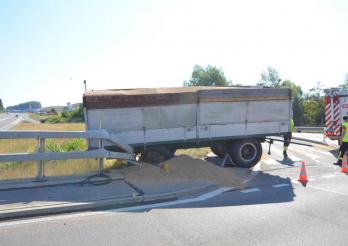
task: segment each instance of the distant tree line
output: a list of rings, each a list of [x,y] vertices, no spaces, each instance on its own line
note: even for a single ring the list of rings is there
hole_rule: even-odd
[[[293,102],[293,118],[297,126],[324,126],[325,122],[325,102],[322,84],[318,81],[316,86],[312,88],[306,93],[304,93],[301,87],[290,80],[282,80],[278,72],[275,68],[269,67],[261,74],[260,80],[256,85],[261,86],[280,88],[287,88],[291,89]],[[227,80],[222,69],[209,65],[205,68],[195,64],[191,77],[188,81],[184,81],[184,86],[240,86],[240,84],[234,85],[231,80]],[[340,86],[348,89],[348,73],[345,79]]]
[[[277,70],[269,66],[266,71],[262,72],[260,81],[259,81],[258,85],[261,85],[278,88],[287,88],[291,89],[293,102],[293,118],[296,125],[307,126],[325,126],[325,104],[323,88],[321,82],[317,82],[316,86],[312,88],[306,93],[303,92],[301,87],[293,82],[289,80],[283,80],[281,79]]]
[[[45,122],[50,123],[63,123],[80,122],[84,122],[84,116],[83,105],[79,103],[79,107],[69,112],[68,112],[66,108],[59,114],[55,116],[50,116],[45,119]]]

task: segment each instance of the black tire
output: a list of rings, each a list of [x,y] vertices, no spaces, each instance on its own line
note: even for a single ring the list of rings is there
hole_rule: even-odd
[[[147,162],[147,163],[156,164],[156,165],[162,162],[172,158],[174,157],[174,155],[172,151],[166,147],[162,146],[149,146],[151,147],[147,147],[141,154],[140,161]]]
[[[226,157],[225,156],[228,150],[228,143],[226,142],[220,142],[216,143],[210,147],[213,153],[218,156],[218,157],[222,159]]]
[[[173,153],[171,154],[175,155],[175,153],[177,150],[177,148],[175,147],[167,147],[167,149],[168,149]]]
[[[257,164],[260,160],[262,155],[262,148],[261,143],[254,139],[246,139],[244,140],[239,140],[232,143],[231,144],[229,149],[229,153],[233,160],[235,164],[239,167],[246,168],[250,168]]]

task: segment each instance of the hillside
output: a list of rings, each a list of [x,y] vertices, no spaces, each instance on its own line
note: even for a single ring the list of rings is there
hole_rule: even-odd
[[[31,110],[40,109],[41,107],[41,103],[37,101],[29,101],[31,102],[27,102],[12,106],[8,106],[6,109],[7,111],[14,110],[27,111],[31,109]]]

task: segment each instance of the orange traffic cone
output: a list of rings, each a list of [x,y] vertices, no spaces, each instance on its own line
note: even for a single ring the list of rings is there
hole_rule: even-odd
[[[345,153],[343,158],[341,172],[344,173],[348,173],[348,168],[347,157],[346,153]]]
[[[298,181],[302,183],[302,184],[306,184],[308,181],[307,175],[306,172],[305,164],[302,160],[301,163],[302,164],[301,167],[300,175]]]

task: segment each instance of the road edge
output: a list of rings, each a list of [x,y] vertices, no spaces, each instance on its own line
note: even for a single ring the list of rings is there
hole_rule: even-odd
[[[108,199],[104,200],[93,201],[89,201],[71,204],[71,203],[57,205],[53,205],[37,207],[31,207],[20,209],[16,209],[5,211],[1,211],[0,216],[0,222],[15,219],[27,218],[40,216],[60,214],[64,214],[76,212],[89,211],[96,211],[111,208],[118,208],[131,207],[140,205],[151,204],[170,201],[179,200],[180,198],[195,197],[219,188],[218,184],[211,183],[192,188],[180,190],[172,192],[157,194],[119,198]],[[231,189],[236,189],[238,188],[231,187]]]

